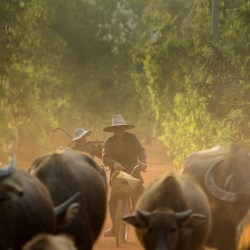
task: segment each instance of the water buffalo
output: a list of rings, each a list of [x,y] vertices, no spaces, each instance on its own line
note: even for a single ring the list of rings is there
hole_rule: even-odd
[[[207,244],[208,246],[216,248],[219,250],[236,250],[235,240],[236,230],[238,224],[242,219],[246,213],[249,207],[250,197],[250,155],[244,147],[240,145],[233,145],[228,148],[217,147],[210,150],[195,152],[188,156],[184,163],[182,173],[192,175],[196,180],[205,192],[209,200],[212,213],[212,218],[213,224],[210,236],[208,237]]]
[[[12,175],[16,167],[15,158],[14,154],[12,152],[10,156],[11,156],[10,162],[6,167],[2,167],[0,170],[0,202],[20,196],[24,193],[23,192],[22,188],[15,183],[12,178],[7,178],[10,177]]]
[[[58,204],[76,192],[81,192],[80,205],[80,210],[78,214],[66,230],[62,230],[57,233],[65,233],[70,235],[74,238],[77,248],[86,250],[91,249],[101,230],[105,219],[106,211],[106,189],[105,180],[103,176],[103,169],[91,158],[85,155],[79,153],[71,149],[65,149],[65,150],[39,157],[35,160],[30,169],[30,173],[38,177],[48,188],[55,204]]]
[[[16,169],[11,175],[10,173],[0,180],[0,189],[4,192],[14,190],[15,195],[17,190],[21,190],[21,196],[14,195],[14,199],[11,195],[7,200],[5,193],[1,193],[1,196],[6,198],[0,204],[0,249],[13,249],[20,250],[24,243],[31,239],[35,235],[42,232],[52,233],[56,229],[57,215],[62,218],[60,227],[65,228],[76,211],[77,209],[76,203],[72,203],[76,197],[72,197],[64,203],[55,208],[47,188],[45,186],[38,178],[30,176],[29,174],[21,170]],[[12,158],[10,168],[14,169],[16,164],[13,156]],[[10,187],[8,188],[2,188],[4,187]],[[65,209],[69,208],[69,210]]]
[[[65,235],[56,235],[58,236],[45,234],[41,234],[34,237],[34,238],[23,246],[22,250],[39,250],[37,249],[44,250],[77,250],[74,244],[74,241],[69,236]]]
[[[237,246],[237,250],[249,250],[250,248],[250,208],[244,218],[238,226],[237,231],[237,236],[236,240]]]
[[[146,250],[165,250],[169,249],[174,250],[200,250],[209,233],[211,225],[209,203],[204,193],[191,177],[187,176],[170,173],[166,173],[165,175],[152,183],[145,191],[139,200],[136,206],[137,213],[124,217],[124,220],[135,226],[136,234],[139,241]]]

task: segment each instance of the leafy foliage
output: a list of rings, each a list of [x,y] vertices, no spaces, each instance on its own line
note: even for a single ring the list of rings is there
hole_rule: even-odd
[[[138,132],[150,141],[152,130],[155,137],[159,137],[166,146],[168,155],[179,167],[186,155],[193,151],[220,144],[226,145],[232,142],[240,142],[249,145],[249,78],[250,56],[249,52],[250,30],[250,1],[220,1],[219,22],[219,41],[215,44],[211,43],[212,27],[212,2],[204,0],[158,0],[154,1],[144,0],[137,1],[123,0],[70,0],[11,0],[0,2],[1,23],[0,29],[0,113],[2,122],[0,126],[1,132],[0,146],[2,151],[1,155],[6,155],[7,147],[12,141],[22,154],[32,155],[27,148],[31,148],[38,153],[50,150],[49,136],[54,127],[62,126],[71,132],[77,127],[82,126],[95,131],[96,136],[106,137],[101,132],[103,127],[110,123],[112,115],[116,113],[123,113],[130,122],[137,124]]]
[[[221,3],[219,16],[220,28],[220,39],[218,44],[211,44],[211,20],[212,6],[210,1],[195,1],[192,5],[191,1],[177,1],[178,9],[173,11],[170,1],[158,1],[151,4],[151,10],[145,14],[145,20],[151,29],[154,29],[154,35],[147,40],[147,44],[135,52],[135,60],[136,66],[134,75],[138,90],[144,89],[149,97],[149,103],[142,103],[146,107],[150,107],[157,129],[156,133],[167,147],[167,155],[172,158],[176,165],[180,166],[184,158],[192,151],[199,150],[219,144],[227,145],[233,142],[243,143],[249,145],[249,45],[249,5],[249,1],[242,3],[235,2],[232,6],[225,6]],[[245,36],[239,35],[240,30]]]

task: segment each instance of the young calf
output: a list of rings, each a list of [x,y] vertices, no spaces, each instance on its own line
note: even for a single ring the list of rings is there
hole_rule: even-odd
[[[191,177],[183,175],[179,175],[171,173],[166,173],[163,177],[153,182],[145,191],[139,200],[136,206],[136,214],[125,216],[124,220],[131,224],[135,227],[137,237],[142,246],[147,250],[200,250],[202,247],[209,233],[211,225],[211,217],[209,205],[206,197],[203,192]]]

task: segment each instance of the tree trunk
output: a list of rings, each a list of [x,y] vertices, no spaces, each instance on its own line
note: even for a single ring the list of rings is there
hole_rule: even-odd
[[[219,23],[218,19],[219,5],[219,0],[213,0],[212,14],[213,24],[213,30],[212,37],[214,42],[217,42],[219,37],[218,26],[218,21]]]
[[[224,0],[224,3],[225,9],[229,8],[229,0]]]

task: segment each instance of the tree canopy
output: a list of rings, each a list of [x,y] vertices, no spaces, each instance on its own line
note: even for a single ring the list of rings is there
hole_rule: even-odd
[[[250,55],[249,51],[250,31],[250,1],[219,1],[218,18],[218,41],[213,41],[213,1],[197,0],[153,0],[138,1],[122,0],[115,1],[107,0],[12,0],[0,2],[1,23],[0,28],[0,94],[1,136],[0,143],[2,155],[6,152],[7,145],[13,143],[26,154],[31,145],[39,153],[50,150],[49,135],[55,127],[62,127],[71,132],[76,128],[81,126],[95,131],[94,137],[103,137],[102,128],[110,124],[112,114],[123,113],[129,122],[136,124],[136,132],[146,140],[151,137],[159,138],[165,145],[167,154],[179,167],[186,155],[195,150],[200,150],[217,144],[226,145],[235,142],[249,145],[250,123],[249,111],[250,101]]]

